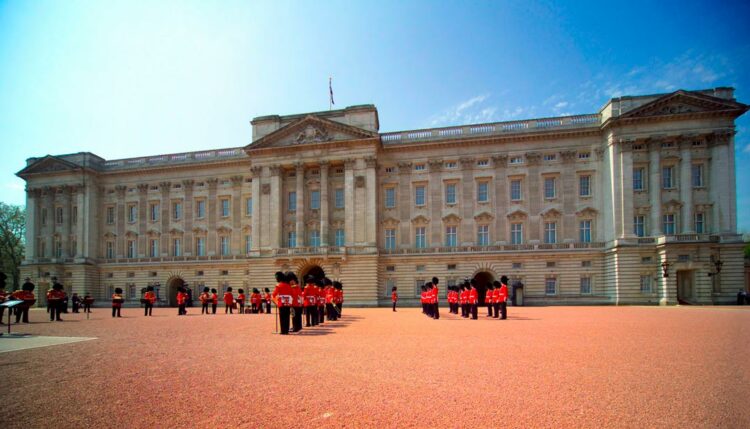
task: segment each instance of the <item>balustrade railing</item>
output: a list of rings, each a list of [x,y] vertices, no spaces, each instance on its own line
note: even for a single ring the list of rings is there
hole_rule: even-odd
[[[214,159],[241,158],[246,156],[242,148],[230,148],[225,149],[170,154],[148,157],[108,160],[103,163],[104,169],[119,169],[134,168],[148,166],[155,166],[174,163],[180,163],[203,162]]]

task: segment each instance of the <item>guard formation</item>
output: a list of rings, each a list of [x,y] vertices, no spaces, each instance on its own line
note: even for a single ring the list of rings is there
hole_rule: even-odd
[[[460,308],[462,318],[470,318],[474,320],[478,320],[478,308],[479,298],[475,279],[465,279],[460,286],[449,286],[448,289],[447,299],[450,313],[458,315]],[[488,317],[498,318],[503,320],[507,319],[507,310],[508,290],[507,286],[508,280],[507,276],[502,276],[500,281],[494,281],[487,289],[484,302],[488,309]]]
[[[280,326],[280,333],[285,336],[291,332],[295,333],[302,330],[302,316],[304,311],[306,327],[313,327],[324,323],[326,317],[330,321],[334,321],[341,317],[344,302],[343,285],[339,282],[324,278],[306,277],[304,288],[300,287],[296,274],[289,272],[276,272],[275,277],[277,284],[270,297],[277,307],[278,322]]]

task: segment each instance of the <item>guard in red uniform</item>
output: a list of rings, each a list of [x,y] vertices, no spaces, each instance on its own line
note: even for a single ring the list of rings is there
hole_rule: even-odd
[[[298,332],[302,330],[303,302],[302,290],[299,286],[297,276],[292,272],[287,272],[286,275],[292,290],[293,303],[292,314],[292,332]]]
[[[343,283],[336,281],[338,282],[334,282],[335,296],[335,305],[337,312],[337,318],[343,317],[342,316],[343,304],[344,300]]]
[[[146,289],[144,296],[144,300],[145,316],[152,316],[152,310],[154,305],[156,301],[156,296],[154,292],[154,287],[149,284]]]
[[[225,303],[225,314],[230,313],[228,314],[233,314],[234,300],[235,302],[231,287],[228,287],[225,293],[224,292],[223,300]]]
[[[393,286],[395,287],[392,287],[392,291],[391,296],[393,308],[393,312],[396,312],[396,308],[398,300],[398,298],[397,287]]]
[[[272,297],[277,306],[278,315],[280,322],[281,334],[286,336],[289,332],[290,314],[293,302],[291,286],[287,282],[286,275],[281,272],[277,272],[275,276],[277,284],[273,292]]]
[[[317,311],[317,288],[315,284],[315,280],[313,276],[308,275],[306,278],[306,284],[303,290],[303,296],[306,327],[314,326],[317,325],[318,316]]]
[[[439,286],[438,288],[439,279],[436,277],[432,277],[432,308],[433,318],[437,320],[440,318],[439,309]]]
[[[332,282],[331,284],[326,284],[325,291],[326,312],[329,321],[333,321],[337,320],[337,316],[335,308],[335,290]]]
[[[265,288],[264,291],[265,292],[264,299],[266,306],[266,312],[267,314],[271,314],[271,305],[272,301],[271,294],[269,288]],[[260,312],[262,313],[262,308],[260,308]]]
[[[186,310],[187,294],[185,291],[184,287],[179,287],[177,293],[176,299],[178,306],[178,316],[185,315],[187,314]]]
[[[322,325],[325,321],[325,306],[326,302],[325,295],[325,287],[330,280],[327,278],[323,278],[318,281],[317,290],[318,321]]]
[[[209,304],[211,301],[211,297],[209,291],[210,291],[208,287],[204,287],[202,293],[199,295],[199,299],[202,305],[202,310],[201,314],[209,314]]]
[[[243,289],[238,289],[238,294],[236,302],[237,302],[238,308],[238,313],[240,314],[244,314],[244,310],[246,297]]]
[[[258,289],[254,288],[250,298],[251,308],[251,313],[255,314],[259,313],[260,310],[262,305],[262,300],[261,295]]]
[[[6,292],[5,287],[5,274],[1,272],[0,273],[0,303],[5,302],[9,294]],[[4,324],[3,320],[4,310],[5,312],[5,307],[0,307],[0,324]]]
[[[118,287],[119,288],[115,288],[114,293],[112,296],[112,317],[121,317],[121,308],[124,301],[122,294],[123,293],[122,289]]]
[[[468,280],[465,280],[461,287],[460,295],[460,299],[461,311],[462,312],[461,317],[465,318],[469,318],[469,309],[468,300],[469,288],[469,284]]]
[[[212,287],[210,296],[212,308],[212,314],[216,314],[216,312],[218,304],[218,294],[217,289],[213,288]]]
[[[52,289],[48,292],[47,297],[49,303],[50,309],[50,321],[62,321],[60,315],[62,311],[63,301],[66,295],[62,284],[58,283],[56,278],[53,278],[53,284]]]
[[[484,304],[486,305],[488,312],[488,317],[493,317],[494,298],[494,286],[491,282],[490,284],[488,284],[484,299]]]
[[[504,320],[507,319],[507,311],[508,289],[507,285],[508,281],[507,276],[502,276],[501,279],[499,290],[496,296],[497,305],[499,306],[500,314],[501,314],[500,318]],[[497,319],[497,308],[495,316]]]
[[[475,320],[478,319],[478,292],[476,288],[476,282],[473,278],[470,282],[470,288],[468,296],[468,303],[470,307],[471,318]]]
[[[30,278],[26,278],[21,290],[16,291],[11,294],[11,298],[24,301],[24,303],[15,306],[16,312],[16,324],[23,320],[23,323],[29,323],[28,316],[29,308],[36,300],[33,292],[35,285],[30,280]]]

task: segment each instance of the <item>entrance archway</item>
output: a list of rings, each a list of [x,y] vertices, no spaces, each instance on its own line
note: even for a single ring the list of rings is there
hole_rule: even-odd
[[[691,304],[695,301],[695,297],[693,281],[693,270],[680,270],[676,272],[677,282],[677,299],[679,304],[687,305]]]
[[[301,283],[305,283],[305,279],[308,275],[312,275],[317,280],[321,279],[321,278],[325,277],[325,273],[323,269],[318,265],[309,265],[300,271],[299,279]]]
[[[476,281],[476,284],[478,295],[480,305],[484,305],[487,288],[495,279],[494,275],[492,273],[485,271],[480,271],[474,275],[473,279]]]
[[[184,286],[185,282],[182,278],[178,277],[174,277],[169,280],[167,285],[168,291],[168,298],[169,306],[173,307],[177,307],[177,301],[176,297],[179,288]]]

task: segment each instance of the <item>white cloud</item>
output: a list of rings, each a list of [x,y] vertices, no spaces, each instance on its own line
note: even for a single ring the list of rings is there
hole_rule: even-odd
[[[490,97],[489,93],[474,96],[455,105],[447,109],[443,112],[432,117],[429,122],[432,127],[459,125],[481,122],[491,122],[497,109],[495,106],[485,106],[484,103]]]
[[[555,104],[554,108],[557,109],[561,109],[566,107],[570,104],[566,101],[562,101]]]

